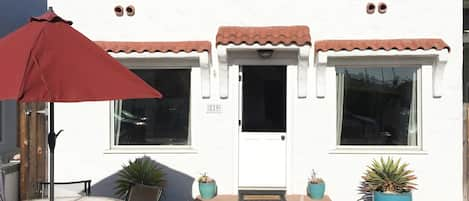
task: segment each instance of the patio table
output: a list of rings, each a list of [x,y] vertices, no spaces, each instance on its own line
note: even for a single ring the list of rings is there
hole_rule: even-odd
[[[114,198],[97,196],[74,196],[70,197],[55,197],[54,201],[124,201],[119,199]],[[47,201],[50,199],[48,198],[43,198],[41,199],[34,199],[29,201]]]

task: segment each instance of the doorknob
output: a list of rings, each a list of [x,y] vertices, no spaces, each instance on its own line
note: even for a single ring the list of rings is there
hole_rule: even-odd
[[[285,136],[283,134],[281,137],[282,142],[283,141],[285,140]]]

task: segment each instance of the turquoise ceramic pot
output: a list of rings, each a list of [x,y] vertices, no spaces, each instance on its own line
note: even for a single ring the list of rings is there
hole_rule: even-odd
[[[308,185],[307,189],[309,197],[311,197],[313,199],[322,199],[324,197],[325,187],[325,183],[316,184],[308,183]]]
[[[216,185],[213,181],[212,183],[199,183],[199,189],[200,195],[202,199],[210,199],[214,197],[215,197],[216,193]]]
[[[394,194],[392,193],[388,193],[378,192],[376,191],[373,193],[374,197],[374,201],[412,201],[412,195],[410,192],[402,193],[398,193]]]

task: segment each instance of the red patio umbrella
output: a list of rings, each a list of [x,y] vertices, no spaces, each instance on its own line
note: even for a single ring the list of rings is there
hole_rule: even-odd
[[[162,98],[161,94],[123,66],[93,42],[76,30],[71,27],[72,22],[62,19],[50,10],[41,16],[31,18],[29,23],[10,34],[0,40],[0,100],[12,99],[21,102],[50,102],[50,131],[48,138],[50,153],[50,200],[54,200],[54,150],[57,135],[54,130],[54,107],[53,102],[68,102],[91,101],[137,98]]]

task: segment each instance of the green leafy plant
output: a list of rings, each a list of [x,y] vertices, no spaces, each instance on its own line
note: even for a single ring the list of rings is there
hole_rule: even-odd
[[[309,179],[309,183],[316,184],[325,183],[323,179],[319,177],[317,177],[317,173],[316,173],[313,168],[311,175],[311,177]]]
[[[131,185],[136,184],[141,184],[161,187],[163,190],[165,185],[166,180],[164,179],[165,175],[161,168],[157,166],[156,162],[152,161],[149,157],[144,157],[142,158],[138,158],[133,161],[129,161],[127,165],[123,165],[123,169],[119,171],[117,175],[118,177],[115,188],[115,194],[124,198]]]
[[[214,181],[213,179],[208,176],[206,172],[204,173],[198,178],[198,182],[201,183],[213,183]]]
[[[395,160],[389,157],[386,161],[382,158],[378,161],[373,159],[371,166],[369,166],[365,173],[362,177],[364,181],[363,184],[364,190],[369,191],[391,192],[396,193],[409,192],[415,189],[416,184],[412,182],[416,177],[413,171],[407,169],[408,165],[407,163],[401,164],[401,159]]]

